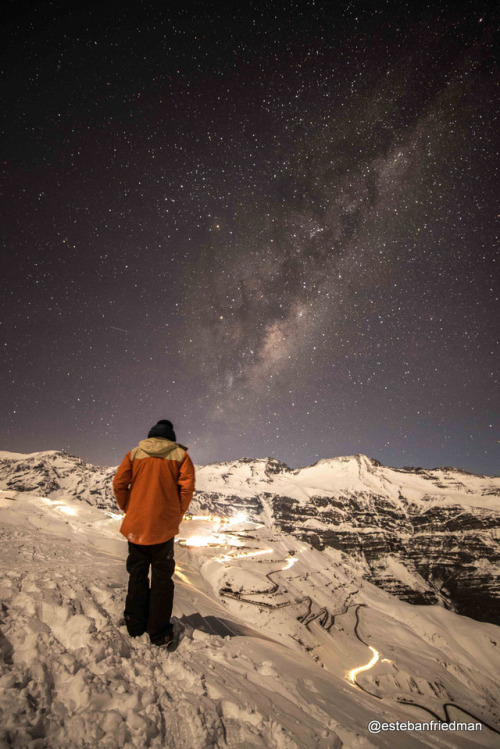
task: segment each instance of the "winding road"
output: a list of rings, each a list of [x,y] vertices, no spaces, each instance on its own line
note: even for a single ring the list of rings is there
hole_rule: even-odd
[[[334,625],[336,617],[343,615],[350,609],[355,607],[356,622],[354,628],[354,633],[356,637],[362,644],[376,652],[361,636],[359,632],[360,624],[360,609],[367,607],[365,603],[346,603],[341,611],[332,613],[322,606],[316,613],[312,612],[313,601],[308,595],[296,600],[273,604],[261,601],[252,600],[249,596],[276,595],[280,588],[280,584],[270,579],[276,574],[283,571],[283,567],[265,574],[270,583],[270,587],[260,590],[233,591],[230,587],[221,588],[218,593],[223,597],[231,598],[246,603],[263,608],[272,609],[277,609],[289,606],[298,606],[307,603],[307,612],[297,617],[298,621],[304,624],[308,629],[312,622],[317,620],[321,627],[329,633]],[[409,705],[425,711],[439,722],[448,723],[452,722],[449,712],[450,707],[457,709],[484,725],[488,729],[499,735],[500,731],[482,718],[472,713],[458,704],[450,702],[442,704],[444,718],[428,708],[413,701],[402,698],[395,698],[399,703]],[[354,668],[352,681],[356,687],[373,697],[382,701],[383,697],[370,691],[361,685],[356,678]],[[348,600],[354,596],[359,590],[348,594]],[[272,560],[281,563],[288,560]]]

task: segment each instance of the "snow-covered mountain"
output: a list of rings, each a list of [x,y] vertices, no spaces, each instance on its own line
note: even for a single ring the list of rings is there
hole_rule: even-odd
[[[334,548],[345,552],[345,564],[357,568],[364,578],[406,601],[418,604],[437,603],[478,620],[500,624],[500,478],[474,475],[456,468],[438,468],[431,470],[419,468],[393,469],[361,455],[322,460],[306,468],[292,470],[275,459],[244,460],[208,465],[198,470],[196,504],[200,510],[228,514],[227,503],[261,521],[271,524],[320,550]]]
[[[62,451],[51,450],[26,454],[0,451],[0,488],[55,498],[70,496],[103,509],[116,510],[116,505],[112,488],[112,479],[117,467],[99,467],[85,462],[79,458]]]
[[[393,469],[361,455],[322,460],[309,467],[293,470],[275,459],[243,459],[197,467],[197,491],[190,510],[192,514],[232,515],[242,511],[251,519],[289,534],[321,551],[328,548],[344,552],[344,564],[366,579],[403,600],[415,604],[438,604],[481,621],[500,622],[500,478],[474,475],[456,468],[438,468],[431,470],[419,468]],[[63,452],[49,451],[26,455],[0,452],[0,488],[33,493],[50,497],[70,496],[111,511],[117,511],[110,482],[116,469],[93,466]]]
[[[184,623],[188,635],[170,656],[150,645],[147,635],[132,641],[120,625],[126,586],[126,542],[118,533],[120,518],[108,491],[113,469],[91,467],[61,452],[28,455],[1,454],[0,529],[0,709],[0,746],[60,749],[67,747],[148,747],[244,749],[341,749],[445,747],[452,749],[499,746],[500,627],[447,610],[443,591],[436,590],[437,605],[414,605],[400,599],[409,593],[368,580],[382,565],[411,589],[421,584],[423,594],[436,581],[412,570],[403,549],[424,544],[433,532],[425,521],[442,523],[435,536],[459,533],[463,550],[474,549],[473,539],[484,533],[483,549],[499,537],[492,527],[498,515],[499,479],[468,475],[455,469],[395,471],[360,456],[323,461],[294,471],[274,460],[243,460],[197,468],[198,491],[177,539],[174,615]],[[390,553],[369,544],[369,535],[383,533],[399,541]],[[466,519],[471,528],[456,531],[458,505]],[[388,728],[368,728],[371,720],[394,724]],[[477,560],[477,565],[490,574],[494,563]]]

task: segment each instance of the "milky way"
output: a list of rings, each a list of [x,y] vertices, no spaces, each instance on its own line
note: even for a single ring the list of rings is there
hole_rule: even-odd
[[[391,465],[455,465],[477,472],[498,473],[498,112],[497,19],[490,3],[437,3],[425,11],[398,3],[312,3],[249,5],[227,14],[199,7],[129,4],[120,13],[93,5],[59,14],[50,10],[14,11],[4,26],[2,141],[2,207],[5,256],[2,284],[4,360],[2,398],[2,448],[23,451],[62,448],[98,463],[117,463],[158,418],[170,418],[197,462],[272,455],[296,467],[324,457],[362,452]]]

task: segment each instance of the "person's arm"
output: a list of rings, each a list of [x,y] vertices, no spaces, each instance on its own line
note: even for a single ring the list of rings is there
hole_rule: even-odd
[[[178,478],[179,495],[181,507],[181,511],[183,515],[187,510],[194,494],[195,482],[195,472],[193,464],[188,454],[187,453],[180,467]]]
[[[124,458],[115,475],[113,481],[113,491],[118,505],[122,511],[126,512],[129,496],[129,486],[131,482],[132,474],[132,463],[129,452]]]

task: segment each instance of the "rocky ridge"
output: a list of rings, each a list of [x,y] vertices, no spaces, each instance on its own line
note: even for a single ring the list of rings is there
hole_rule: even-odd
[[[105,467],[95,466],[63,451],[53,451],[38,452],[24,455],[15,453],[0,452],[0,489],[17,491],[56,499],[70,496],[102,509],[112,511],[117,510],[111,483],[117,467]]]

